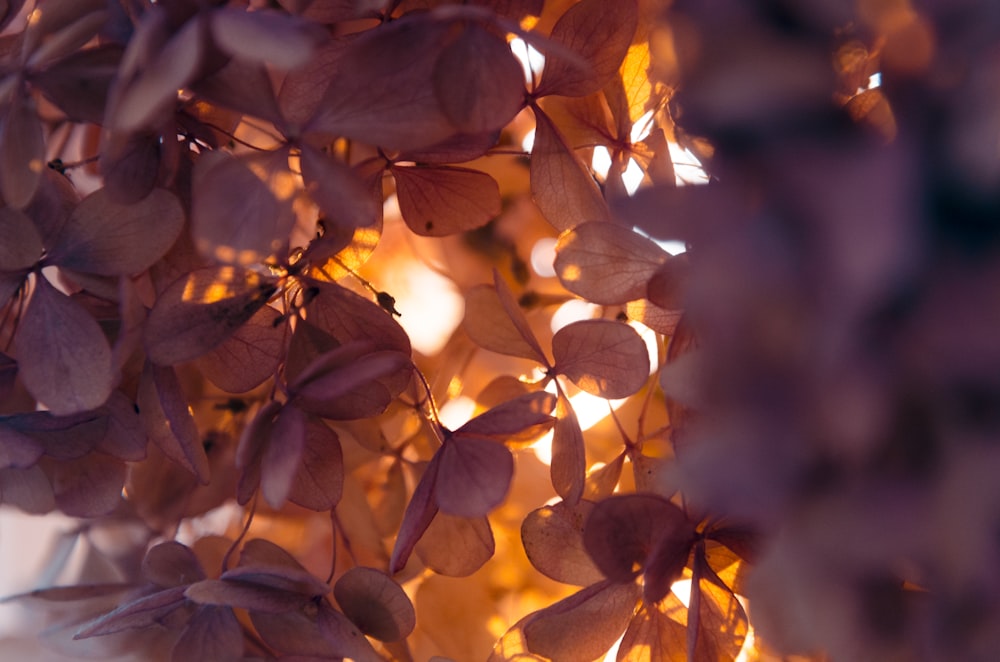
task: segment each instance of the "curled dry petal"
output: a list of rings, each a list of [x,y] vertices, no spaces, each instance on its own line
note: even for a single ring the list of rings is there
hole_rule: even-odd
[[[610,399],[621,398],[634,394],[645,384],[649,374],[649,355],[644,341],[632,327],[616,321],[595,319],[575,322],[560,329],[553,337],[552,345],[556,371],[570,378],[577,386],[591,394]]]
[[[96,320],[79,304],[56,290],[44,277],[35,277],[35,290],[26,312],[20,322],[14,340],[20,375],[29,392],[55,415],[67,415],[96,408],[103,404],[111,393],[114,379],[112,372],[111,352],[108,342]]]
[[[120,204],[112,200],[105,189],[99,189],[82,200],[63,227],[54,244],[50,247],[47,262],[78,271],[102,275],[130,275],[144,271],[166,254],[181,232],[184,222],[184,211],[175,195],[163,189],[154,189],[149,195],[133,204]]]
[[[576,660],[591,660],[603,655],[622,634],[633,615],[640,592],[639,587],[633,583],[617,584],[606,580],[592,585],[536,613],[523,627],[529,651],[550,658],[555,662],[570,662]]]
[[[410,634],[415,626],[415,614],[412,603],[400,586],[385,574],[373,568],[357,566],[349,570],[338,579],[334,587],[334,596],[347,617],[365,633],[381,641],[391,642],[401,640]]]
[[[586,221],[603,221],[609,219],[609,212],[603,196],[588,167],[571,148],[549,117],[537,107],[534,107],[536,122],[535,136],[531,154],[530,181],[532,196],[547,221],[562,232]]]
[[[586,222],[561,235],[556,247],[555,271],[563,285],[570,291],[592,302],[604,305],[616,305],[645,297],[648,281],[670,256],[653,241],[614,223],[602,222]]]
[[[400,212],[410,229],[417,234],[425,236],[444,236],[475,229],[484,225],[501,212],[501,201],[498,184],[490,175],[477,170],[448,166],[394,166],[391,170],[395,179]]]
[[[160,295],[150,314],[144,334],[144,343],[149,360],[162,365],[171,365],[196,358],[220,345],[262,308],[276,288],[272,282],[251,271],[226,266],[207,268],[192,272],[174,282]]]
[[[463,132],[476,133],[500,129],[510,122],[524,104],[524,75],[508,44],[497,35],[476,24],[469,24],[456,39],[443,50],[437,60],[433,74],[434,89],[444,113],[456,128]]]
[[[263,10],[248,12],[238,8],[223,8],[211,12],[211,29],[215,44],[228,53],[248,61],[272,65],[280,69],[292,69],[306,64],[326,39],[326,31],[316,23],[273,10]]]
[[[558,94],[568,96],[583,96],[598,91],[616,74],[631,44],[638,23],[638,8],[635,0],[608,3],[603,0],[583,0],[568,9],[554,26],[548,39],[580,58],[583,62],[560,55],[561,51],[554,50],[547,55],[542,77],[536,90],[536,95]]]
[[[0,193],[9,206],[19,209],[26,207],[34,196],[45,167],[45,147],[42,126],[36,112],[35,105],[31,98],[15,93],[12,97],[0,130]]]

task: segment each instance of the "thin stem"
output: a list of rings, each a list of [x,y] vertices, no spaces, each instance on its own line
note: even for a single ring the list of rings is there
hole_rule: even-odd
[[[258,491],[255,491],[251,501],[251,505],[246,522],[240,534],[227,551],[222,561],[222,572],[229,570],[229,562],[232,555],[237,547],[247,534],[255,515],[258,497]]]

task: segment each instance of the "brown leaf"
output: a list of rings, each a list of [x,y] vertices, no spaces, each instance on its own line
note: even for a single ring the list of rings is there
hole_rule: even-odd
[[[408,636],[415,626],[415,612],[409,598],[399,585],[383,573],[373,568],[356,566],[352,568],[339,578],[334,587],[334,596],[347,617],[364,633],[381,641],[389,642],[398,641]]]
[[[434,67],[433,78],[434,89],[444,113],[456,128],[466,133],[478,133],[502,128],[512,120],[524,103],[524,78],[522,70],[506,42],[498,36],[475,24],[468,24],[458,37],[441,52]]]
[[[264,305],[244,324],[236,329],[231,336],[209,352],[196,359],[196,365],[205,377],[222,390],[232,393],[242,393],[251,390],[275,374],[283,357],[286,326],[280,322],[281,315],[273,308]]]
[[[304,453],[306,416],[300,409],[294,406],[284,406],[271,428],[270,437],[266,445],[261,459],[260,480],[260,488],[265,501],[276,510],[282,507],[292,490],[294,480],[300,468]]]
[[[188,547],[176,541],[165,541],[150,548],[143,559],[141,569],[144,578],[157,585],[166,588],[184,586],[206,578],[205,573],[194,552]]]
[[[340,501],[343,489],[344,471],[342,452],[339,440],[335,432],[324,423],[310,416],[306,421],[305,434],[305,445],[302,456],[302,460],[292,484],[288,499],[294,503],[316,511],[326,511],[335,507]]]
[[[533,199],[548,222],[560,231],[568,230],[583,222],[608,220],[609,212],[601,192],[588,167],[570,147],[547,115],[535,106],[536,128],[531,156],[530,181]]]
[[[604,579],[604,575],[597,568],[583,546],[584,522],[595,504],[582,500],[573,506],[561,501],[551,506],[545,506],[530,512],[521,525],[521,538],[526,553],[533,566],[543,574],[559,582],[580,586],[588,586]]]
[[[484,225],[500,213],[501,207],[499,188],[496,182],[490,175],[476,170],[447,166],[393,166],[391,170],[396,182],[396,189],[401,213],[409,228],[417,234],[425,236],[444,236],[475,229]]]
[[[144,333],[144,345],[150,360],[161,365],[170,365],[194,359],[212,350],[231,336],[263,307],[275,289],[273,282],[265,279],[255,272],[233,267],[211,267],[192,272],[174,282],[159,297],[150,313]]]
[[[194,167],[192,191],[191,226],[192,237],[200,253],[219,262],[244,265],[258,262],[284,249],[294,221],[291,204],[295,189],[294,177],[287,171],[287,155],[282,151],[261,156],[235,157],[220,151],[214,151],[200,157]]]
[[[509,450],[501,443],[456,434],[445,441],[440,451],[440,471],[435,488],[437,503],[442,512],[463,517],[483,517],[500,504],[507,495],[513,473],[513,458]]]
[[[536,613],[524,626],[524,634],[530,651],[550,658],[555,662],[573,662],[579,660],[591,660],[603,655],[622,634],[634,612],[640,591],[635,583],[616,584],[606,580],[590,586]]]
[[[18,209],[24,209],[33,198],[38,187],[45,165],[45,146],[42,127],[32,99],[16,91],[12,95],[0,129],[0,193],[9,206]]]
[[[105,127],[112,132],[128,132],[154,127],[172,108],[178,93],[194,79],[202,63],[205,51],[204,26],[198,16],[189,20],[173,35],[167,38],[169,18],[164,11],[154,8],[143,15],[123,57],[118,84],[111,97]]]
[[[45,514],[55,509],[56,505],[50,481],[39,466],[35,465],[26,469],[18,469],[14,468],[0,469],[0,503],[18,508],[25,512],[33,514]]]
[[[649,356],[645,343],[635,330],[625,324],[612,320],[595,319],[575,322],[560,329],[554,336],[552,342],[555,370],[565,375],[586,392],[610,399],[621,398],[634,394],[645,384],[649,374]]]
[[[370,188],[361,178],[358,172],[335,158],[308,145],[303,145],[301,153],[301,167],[307,193],[319,207],[327,222],[338,228],[354,228],[371,226],[376,220],[380,212]]]
[[[160,141],[160,135],[158,131],[148,130],[128,133],[121,132],[107,136],[98,162],[105,184],[104,189],[111,199],[121,204],[131,204],[139,201],[153,191],[159,178],[161,166],[165,151]]]
[[[582,496],[585,483],[586,461],[584,438],[576,414],[568,400],[560,393],[556,407],[556,418],[551,445],[551,456],[550,475],[552,484],[557,494],[570,504],[577,504]]]
[[[444,46],[449,26],[422,13],[412,13],[367,31],[348,45],[339,60],[340,74],[333,78],[316,113],[308,123],[306,130],[333,134],[395,150],[407,150],[437,143],[456,131],[441,109],[433,85],[427,84],[432,78],[437,59]]]
[[[97,322],[77,303],[59,292],[42,276],[35,279],[36,286],[27,311],[19,323],[14,339],[20,376],[29,392],[55,415],[67,415],[96,408],[103,404],[111,393],[114,379],[112,372],[111,351],[106,338]]]
[[[169,613],[183,606],[185,602],[184,587],[174,587],[129,601],[110,612],[98,618],[83,628],[73,637],[79,639],[109,634],[131,629],[144,629],[158,624],[160,620]]]
[[[664,540],[681,540],[686,546],[680,554],[680,563],[673,566],[677,576],[663,578],[669,591],[670,582],[678,578],[687,561],[694,532],[685,515],[678,507],[661,497],[648,494],[612,495],[596,505],[586,522],[583,539],[587,551],[597,566],[611,581],[630,582],[646,568],[652,554],[663,545]]]
[[[106,101],[117,73],[123,52],[122,46],[115,44],[104,44],[75,52],[49,65],[42,71],[32,74],[32,85],[37,87],[47,99],[56,105],[71,121],[98,124],[102,123],[105,115]]]
[[[14,208],[6,207],[0,207],[0,236],[4,237],[0,245],[0,271],[7,271],[11,272],[31,269],[39,260],[43,249],[41,236],[30,217]],[[5,301],[0,298],[0,306]]]
[[[280,69],[292,69],[306,64],[326,39],[326,31],[316,23],[273,10],[266,9],[250,12],[237,8],[222,8],[211,12],[211,31],[216,45],[229,54],[248,61],[272,65]]]
[[[518,327],[506,312],[495,287],[485,284],[474,287],[465,293],[465,312],[462,324],[463,328],[476,345],[497,353],[525,358],[538,362],[545,362],[544,354],[537,345],[537,339],[532,343],[523,337]]]
[[[604,305],[616,305],[645,297],[648,282],[670,255],[652,241],[617,224],[605,222],[585,222],[561,235],[556,246],[556,258],[553,266],[562,284],[570,291],[592,302]]]
[[[611,4],[600,0],[583,0],[568,9],[555,25],[549,37],[551,41],[580,57],[586,66],[581,67],[579,62],[563,56],[554,49],[547,53],[541,80],[535,92],[539,96],[554,94],[569,96],[583,96],[600,90],[618,71],[632,41],[638,23],[638,8],[635,0],[625,0]]]
[[[478,570],[493,557],[495,550],[495,541],[488,519],[484,517],[465,518],[438,512],[416,545],[415,551],[417,556],[426,567],[441,575],[452,577],[465,577],[471,575]]]
[[[203,486],[209,482],[209,463],[196,425],[176,374],[173,368],[157,366],[147,362],[140,378],[137,395],[137,402],[147,434],[169,459],[193,473]]]
[[[435,455],[427,466],[416,487],[408,505],[398,532],[389,565],[390,575],[398,572],[405,566],[414,548],[431,523],[438,511],[435,495],[435,490],[440,462],[440,455]]]
[[[219,662],[236,662],[243,659],[244,645],[244,632],[231,608],[202,605],[194,611],[187,626],[174,646],[171,655],[172,662],[188,662],[192,660],[211,660]]]
[[[49,249],[48,262],[74,270],[101,275],[130,275],[144,271],[166,254],[179,235],[184,225],[184,213],[176,196],[163,189],[154,189],[148,196],[133,204],[124,205],[114,202],[103,188],[84,198],[72,213],[54,244]]]

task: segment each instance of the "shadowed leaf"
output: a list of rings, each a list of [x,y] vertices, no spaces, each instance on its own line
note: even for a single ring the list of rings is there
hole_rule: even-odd
[[[36,286],[27,311],[18,325],[14,340],[20,376],[28,390],[55,415],[67,415],[96,408],[103,404],[111,394],[114,378],[112,372],[111,351],[106,338],[96,320],[79,304],[56,290],[45,278],[40,276],[35,279]]]
[[[0,271],[16,271],[28,269],[37,263],[41,255],[43,248],[41,236],[30,217],[15,209],[8,207],[0,207],[0,236],[4,237],[0,245]],[[4,302],[0,298],[0,306]]]
[[[488,520],[485,516],[468,518],[451,515],[438,511],[416,546],[415,551],[422,563],[436,573],[450,577],[465,577],[471,575],[478,570],[493,557],[495,550],[495,540]]]
[[[534,510],[523,521],[521,527],[521,538],[526,553],[533,566],[545,575],[559,582],[580,586],[588,586],[604,579],[604,575],[597,568],[584,548],[583,541],[584,524],[594,504],[588,501],[580,501],[574,507],[562,502]]]
[[[499,442],[457,435],[446,441],[440,451],[440,471],[435,488],[438,507],[444,512],[464,517],[483,517],[502,502],[508,492],[513,471],[513,458],[509,450]]]
[[[231,608],[202,605],[195,610],[189,622],[172,650],[172,662],[188,662],[194,660],[211,660],[221,662],[235,662],[243,658],[243,630]]]
[[[292,502],[307,508],[318,511],[327,511],[336,506],[340,501],[343,489],[344,473],[343,458],[339,439],[334,431],[320,420],[310,417],[306,419],[305,434],[305,444],[300,465],[292,483],[288,498]]]
[[[0,129],[0,193],[8,205],[19,210],[27,206],[34,196],[45,166],[45,146],[41,122],[38,118],[33,100],[15,91],[10,101]]]
[[[276,11],[266,9],[250,12],[235,8],[225,8],[211,12],[211,31],[216,44],[230,54],[251,62],[272,65],[280,69],[292,69],[307,63],[326,37],[325,31],[318,24]]]
[[[347,617],[365,633],[381,641],[391,642],[400,640],[408,636],[415,626],[415,613],[408,597],[399,585],[383,573],[372,568],[362,567],[354,567],[339,578],[334,587],[334,596]]]

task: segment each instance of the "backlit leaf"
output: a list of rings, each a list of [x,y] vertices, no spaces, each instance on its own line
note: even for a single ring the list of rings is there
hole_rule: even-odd
[[[595,319],[575,322],[560,329],[553,337],[552,344],[556,370],[570,378],[580,388],[592,394],[611,399],[626,397],[635,393],[645,384],[649,374],[649,357],[645,343],[634,329],[617,321]]]
[[[495,287],[483,284],[475,287],[466,292],[465,316],[462,323],[463,328],[476,344],[485,349],[503,354],[525,358],[540,362],[544,361],[544,356],[536,342],[530,344],[522,335],[517,325],[506,312]]]
[[[541,81],[535,91],[539,96],[554,94],[570,96],[581,96],[598,91],[616,74],[628,50],[637,26],[638,8],[635,0],[625,0],[612,4],[598,0],[583,0],[568,9],[555,25],[550,36],[551,40],[581,58],[586,66],[580,66],[579,62],[562,56],[555,50],[547,54]]]
[[[663,602],[655,605],[644,603],[630,623],[619,648],[617,662],[688,662],[685,647],[686,635],[686,626],[671,616],[679,617],[684,616],[685,607],[675,595],[669,594]]]
[[[328,426],[315,418],[310,417],[306,419],[305,434],[305,442],[300,465],[292,483],[288,498],[292,502],[307,508],[318,511],[330,510],[340,501],[343,489],[344,471],[341,447],[336,433]]]
[[[475,133],[498,129],[506,125],[522,107],[524,100],[524,79],[522,70],[507,44],[498,36],[475,24],[469,24],[458,37],[441,52],[433,72],[434,89],[444,113],[456,128],[464,132]]]
[[[573,507],[561,501],[551,506],[545,506],[530,512],[521,524],[521,536],[525,551],[533,566],[547,576],[559,582],[580,586],[588,586],[604,579],[604,575],[597,568],[584,548],[583,541],[584,524],[594,504],[588,501],[581,500]]]
[[[465,168],[442,166],[394,166],[391,170],[396,182],[396,189],[401,213],[408,226],[417,234],[428,236],[444,236],[474,229],[486,224],[501,211],[501,203],[499,189],[495,180],[487,173]]]
[[[417,544],[415,550],[417,556],[423,564],[438,574],[450,577],[465,577],[474,573],[493,557],[496,543],[487,517],[461,517],[438,512]]]
[[[553,429],[552,448],[552,458],[550,468],[551,483],[558,494],[569,504],[577,504],[582,496],[585,483],[586,459],[585,443],[579,422],[571,403],[561,394],[556,405],[556,422]]]
[[[252,389],[275,374],[282,358],[287,330],[284,324],[279,323],[280,314],[273,307],[263,306],[244,324],[238,327],[231,336],[209,352],[196,359],[196,364],[206,378],[221,389],[231,393],[242,393]]]
[[[161,365],[170,365],[194,359],[212,350],[226,340],[264,306],[275,289],[274,285],[255,272],[243,270],[237,267],[210,267],[190,273],[176,281],[161,294],[150,313],[144,335],[144,344],[150,360]]]
[[[683,561],[677,569],[678,576],[686,563],[693,536],[693,530],[682,511],[664,498],[647,494],[613,495],[597,504],[590,514],[586,523],[583,537],[585,548],[597,566],[609,579],[619,582],[630,582],[644,569],[651,555],[664,538],[682,539],[688,546],[683,555]]]
[[[539,391],[525,394],[496,406],[470,420],[459,428],[454,434],[496,437],[500,442],[527,429],[542,426],[548,426],[554,423],[554,418],[550,414],[556,404],[556,396],[543,391]]]
[[[379,210],[369,188],[361,178],[358,172],[336,159],[308,145],[303,145],[301,155],[302,172],[307,192],[323,212],[325,219],[337,227],[355,228],[371,226],[376,220]]]
[[[134,204],[124,205],[114,202],[104,189],[99,189],[81,201],[63,227],[57,242],[50,249],[49,261],[73,270],[102,275],[129,275],[146,270],[166,253],[177,238],[184,224],[184,214],[178,199],[171,193],[162,189],[155,189],[147,196]]]
[[[622,304],[646,296],[647,283],[670,255],[652,241],[614,223],[600,222],[586,222],[561,235],[557,244],[554,268],[561,282],[568,290],[595,303],[606,305]]]
[[[294,219],[291,207],[291,199],[297,188],[293,177],[287,170],[287,161],[280,152],[259,157],[238,158],[216,151],[201,157],[195,165],[192,189],[191,233],[199,252],[220,262],[243,265],[260,261],[285,247]]]
[[[383,573],[375,569],[359,566],[349,570],[338,579],[334,587],[334,596],[347,617],[365,633],[379,640],[388,642],[397,641],[408,636],[415,626],[415,613],[408,597],[399,585]]]
[[[440,451],[440,471],[435,489],[438,507],[444,512],[464,517],[483,517],[501,503],[506,496],[513,472],[513,458],[509,450],[500,443],[456,434],[443,445]]]
[[[689,659],[716,662],[734,659],[742,647],[748,631],[747,616],[742,606],[730,589],[725,586],[705,561],[703,547],[696,550],[688,616],[687,650]]]
[[[547,221],[560,231],[568,230],[586,221],[606,221],[609,217],[609,212],[601,192],[589,169],[567,143],[551,119],[535,107],[536,127],[531,156],[530,177],[532,196]]]
[[[616,584],[606,580],[582,589],[573,595],[538,612],[523,627],[529,651],[551,658],[555,662],[571,662],[579,660],[593,660],[604,654],[621,635],[632,616],[641,591],[635,583]]]
[[[435,491],[435,487],[439,473],[440,455],[435,455],[427,466],[416,487],[405,512],[394,546],[389,565],[390,575],[398,572],[405,566],[415,546],[438,512]]]
[[[77,303],[59,292],[43,277],[35,277],[36,286],[27,310],[17,328],[14,340],[20,377],[33,396],[48,407],[54,415],[67,415],[96,408],[103,404],[111,393],[113,379],[110,347],[96,320]]]

